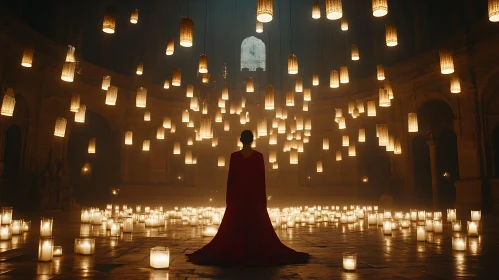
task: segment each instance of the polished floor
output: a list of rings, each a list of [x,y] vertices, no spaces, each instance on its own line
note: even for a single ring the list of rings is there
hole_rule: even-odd
[[[195,265],[187,262],[184,255],[206,244],[211,238],[201,236],[201,228],[170,221],[164,226],[157,228],[146,228],[144,224],[136,224],[132,234],[123,234],[119,237],[108,237],[109,233],[98,226],[83,225],[96,240],[96,253],[92,256],[80,256],[73,253],[74,238],[79,236],[81,228],[79,213],[49,212],[51,213],[14,213],[14,217],[33,220],[32,230],[20,236],[14,236],[12,240],[0,242],[0,279],[499,279],[499,219],[495,216],[484,216],[480,236],[475,238],[468,238],[468,248],[466,252],[452,252],[452,233],[450,224],[445,223],[443,234],[430,234],[427,238],[427,242],[417,242],[415,224],[408,229],[394,231],[391,236],[385,236],[377,226],[368,226],[367,222],[345,225],[332,223],[277,230],[279,236],[285,244],[297,250],[308,252],[313,256],[308,264],[253,268],[224,268]],[[63,246],[64,255],[49,263],[37,262],[39,223],[40,216],[54,216],[54,244]],[[149,248],[161,245],[169,247],[171,254],[170,268],[166,270],[156,270],[149,267]],[[342,252],[354,252],[358,254],[358,269],[354,272],[344,272],[342,268]]]

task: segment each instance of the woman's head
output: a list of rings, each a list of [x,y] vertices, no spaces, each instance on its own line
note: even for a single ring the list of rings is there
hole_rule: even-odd
[[[251,130],[245,130],[241,133],[240,140],[243,144],[244,145],[251,145],[252,141],[253,143],[254,138],[253,134]]]

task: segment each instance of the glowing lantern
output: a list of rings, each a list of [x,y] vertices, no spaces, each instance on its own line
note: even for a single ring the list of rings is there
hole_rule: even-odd
[[[401,154],[402,154],[401,142],[399,138],[395,138],[394,141],[394,154],[398,155]]]
[[[131,131],[126,131],[125,134],[125,145],[132,145],[133,143],[133,132]]]
[[[359,110],[358,108],[354,108],[353,113],[352,111],[352,116],[354,119],[358,117],[359,117],[360,113],[359,114]]]
[[[180,155],[181,153],[181,147],[180,142],[175,142],[173,146],[173,154],[176,155]]]
[[[219,138],[215,137],[213,138],[212,139],[212,147],[217,147],[218,145],[218,139]]]
[[[170,87],[170,81],[169,80],[165,80],[164,83],[164,89],[169,89]]]
[[[304,96],[304,101],[311,101],[311,89],[309,88],[305,88],[304,91],[303,98]]]
[[[172,83],[170,83],[174,86],[180,86],[181,84],[181,70],[179,68],[175,68],[173,71],[172,76]]]
[[[159,246],[157,247],[151,248],[150,255],[150,266],[155,269],[165,269],[169,267],[170,259],[170,252],[168,248]]]
[[[343,13],[342,12],[342,4],[341,0],[327,0],[325,1],[326,9],[326,17],[330,20],[336,20],[342,18]]]
[[[301,78],[297,78],[295,84],[295,91],[298,92],[303,92],[303,80]]]
[[[297,56],[294,54],[290,54],[288,57],[288,74],[298,74],[298,63]]]
[[[461,91],[461,86],[459,78],[457,75],[453,75],[450,80],[450,92],[453,93],[460,93]]]
[[[210,76],[209,73],[205,73],[201,74],[201,79],[202,83],[206,84],[209,83]]]
[[[362,100],[358,99],[357,101],[356,99],[356,107],[358,108],[359,112],[360,113],[364,113],[365,111],[364,104]]]
[[[173,134],[176,132],[176,127],[175,123],[171,123],[171,126],[170,133]]]
[[[75,122],[80,123],[85,123],[86,110],[86,106],[84,105],[80,105],[77,112],[75,114]]]
[[[224,167],[225,165],[225,157],[221,156],[219,156],[218,159],[218,166],[220,167]]]
[[[327,138],[323,138],[323,146],[322,144],[323,150],[329,150],[329,139]]]
[[[224,131],[228,132],[229,130],[230,132],[230,122],[227,120],[225,120],[224,123]]]
[[[115,33],[116,18],[114,10],[110,8],[105,11],[102,27],[102,30],[104,33],[111,34]]]
[[[286,106],[293,107],[295,103],[294,102],[294,92],[290,90],[289,89],[286,93]]]
[[[55,124],[54,135],[58,137],[63,137],[65,136],[67,121],[65,118],[57,118]]]
[[[40,237],[39,242],[38,261],[49,262],[53,260],[53,238],[51,237]]]
[[[341,30],[344,31],[348,31],[349,27],[348,25],[348,21],[344,18],[342,18],[341,21]]]
[[[385,16],[388,12],[388,5],[387,0],[373,0],[372,3],[373,16],[377,17],[381,17]]]
[[[140,108],[144,108],[146,107],[147,99],[147,89],[145,88],[142,87],[138,88],[136,95],[136,107]]]
[[[354,102],[350,101],[348,103],[348,113],[351,114],[352,114],[354,109],[355,109],[355,106]]]
[[[488,3],[488,12],[489,20],[492,22],[499,22],[499,1],[497,0],[489,0]]]
[[[190,119],[189,115],[189,111],[188,110],[184,110],[182,113],[182,122],[184,123],[188,123]]]
[[[450,50],[442,49],[439,52],[440,57],[440,61],[441,73],[444,74],[450,74],[454,73],[454,64],[452,52]]]
[[[388,91],[384,88],[380,88],[379,91],[379,106],[382,107],[390,107],[391,104]]]
[[[265,110],[274,110],[274,90],[273,86],[269,85],[267,85],[265,95]]]
[[[385,147],[389,144],[389,140],[388,125],[386,124],[377,124],[376,129],[377,127],[377,132],[379,140],[379,146],[385,146]]]
[[[340,151],[339,149],[336,153],[336,161],[341,161],[342,159],[341,149]]]
[[[186,97],[191,98],[194,96],[194,86],[192,84],[188,84],[186,88]]]
[[[118,88],[114,86],[109,86],[108,91],[107,89],[105,104],[108,105],[114,106],[116,103],[118,92]]]
[[[130,23],[135,24],[139,23],[138,22],[139,16],[138,9],[134,9],[131,14],[130,19]]]
[[[394,137],[390,135],[389,138],[388,145],[386,147],[386,151],[391,152],[395,151],[394,150]]]
[[[245,125],[247,123],[246,114],[241,114],[240,117],[240,124]]]
[[[355,157],[356,155],[356,147],[354,143],[352,143],[348,148],[348,156],[351,157]]]
[[[150,111],[145,111],[144,114],[144,121],[150,121],[151,119],[151,115]]]
[[[193,22],[191,19],[187,18],[183,18],[181,21],[180,26],[180,45],[184,47],[192,47],[193,43]]]
[[[229,92],[228,88],[223,88],[222,90],[222,94],[221,96],[222,100],[229,100]]]
[[[247,93],[251,93],[254,92],[254,82],[252,77],[248,77],[247,81],[246,82],[246,91]]]
[[[257,0],[257,20],[261,22],[266,23],[272,21],[273,17],[273,0]]]
[[[319,75],[317,74],[313,74],[312,79],[312,85],[315,86],[319,86]]]
[[[21,63],[21,66],[29,68],[32,67],[34,53],[34,49],[33,47],[29,47],[24,50]]]
[[[273,164],[272,162],[272,169],[277,170],[278,168],[278,162],[274,162]]]
[[[312,18],[315,19],[320,19],[321,17],[321,10],[320,6],[318,2],[314,2],[312,6]]]
[[[212,126],[212,122],[211,118],[207,116],[203,116],[201,119],[200,124],[200,135],[201,139],[209,139],[211,138]]]
[[[374,101],[368,101],[367,104],[367,115],[370,117],[376,116],[376,102]]]
[[[366,134],[365,129],[361,128],[359,129],[358,138],[358,142],[362,142],[361,143],[365,142],[366,136]]]
[[[149,151],[150,149],[150,140],[144,140],[143,143],[142,150],[145,151]]]
[[[165,129],[163,127],[159,127],[158,129],[157,127],[156,138],[156,139],[160,140],[164,140],[165,138]]]
[[[185,158],[184,160],[185,164],[189,165],[192,164],[193,164],[193,160],[192,151],[188,150],[186,150],[185,154]]]
[[[360,59],[359,50],[357,45],[355,44],[351,46],[351,59],[354,61],[356,61]]]
[[[342,146],[344,147],[348,147],[349,145],[349,136],[345,135],[343,136],[342,137]]]
[[[263,33],[263,23],[259,21],[256,21],[256,32],[259,33]]]
[[[223,119],[221,111],[217,111],[215,117],[215,121],[216,123],[220,123],[224,120]]]
[[[172,125],[171,118],[169,117],[164,117],[163,121],[163,125],[162,126],[167,129],[171,129]]]
[[[338,71],[334,70],[333,69],[330,73],[330,88],[338,88],[340,83]]]
[[[417,113],[408,113],[408,132],[418,132],[418,122]]]
[[[349,83],[349,76],[348,67],[346,66],[340,66],[340,83],[344,84]]]
[[[1,109],[0,114],[6,116],[13,116],[15,106],[16,100],[15,102],[15,97],[14,92],[12,88],[8,88],[4,96]]]
[[[89,154],[95,154],[96,152],[96,138],[90,138],[89,141],[88,145],[88,149],[87,150]]]
[[[302,108],[304,112],[308,111],[309,107],[309,105],[307,101],[303,101],[303,108]]]
[[[107,90],[111,84],[111,76],[107,75],[108,76],[103,76],[102,84],[101,86],[102,90]]]
[[[345,129],[346,129],[346,122],[345,117],[339,117],[338,120],[338,127],[340,130]]]
[[[61,80],[65,81],[66,82],[73,82],[74,80],[75,71],[76,67],[76,62],[64,62],[61,75]]]
[[[290,149],[290,164],[294,165],[298,164],[298,151],[296,149],[292,149],[291,151]]]
[[[385,73],[384,66],[382,65],[377,65],[377,80],[381,81],[384,80],[385,80]]]
[[[273,163],[277,161],[277,155],[276,151],[269,151],[269,163]]]
[[[199,101],[198,97],[192,97],[190,100],[190,109],[194,111],[199,111]]]
[[[199,63],[198,72],[203,74],[204,73],[208,73],[208,59],[206,55],[204,54],[202,54],[199,59]]]
[[[316,166],[316,170],[318,173],[322,173],[323,171],[323,166],[322,161],[317,161]]]
[[[389,23],[385,25],[386,33],[386,45],[389,47],[393,47],[398,45],[397,31],[395,25],[391,23]]]
[[[170,41],[169,39],[166,45],[166,55],[168,55],[169,56],[174,54],[174,48],[175,42],[174,44],[174,39],[170,39]]]
[[[142,62],[138,64],[136,70],[136,74],[138,75],[142,75],[144,70],[143,68],[144,68],[143,64]]]

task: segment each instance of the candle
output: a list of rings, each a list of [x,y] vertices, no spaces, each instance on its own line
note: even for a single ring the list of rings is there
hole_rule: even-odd
[[[428,218],[425,222],[426,228],[425,226],[426,230],[427,231],[429,231],[430,232],[434,230],[433,224],[433,220],[429,219]]]
[[[476,210],[472,210],[471,213],[471,221],[473,221],[477,222],[481,220],[481,211],[477,210],[476,212]]]
[[[369,213],[368,216],[368,224],[371,225],[376,225],[377,223],[377,215],[374,213]]]
[[[417,226],[417,241],[424,242],[426,241],[426,233],[425,226]]]
[[[0,228],[0,240],[10,240],[12,236],[11,227],[10,225],[1,225]]]
[[[90,223],[91,217],[90,213],[88,209],[82,209],[81,214],[81,223]]]
[[[93,255],[95,252],[95,239],[93,238],[75,238],[75,245],[74,250],[76,254],[87,255]]]
[[[218,230],[216,227],[212,226],[207,226],[204,230],[202,234],[204,238],[205,237],[213,237],[217,234]]]
[[[435,233],[441,233],[443,232],[442,221],[440,220],[434,220],[433,223],[433,229]]]
[[[357,262],[357,254],[355,253],[343,253],[343,269],[346,271],[354,271],[356,270]]]
[[[392,218],[391,211],[392,210],[384,210],[383,218],[386,219],[390,219]]]
[[[407,219],[403,219],[401,222],[401,227],[405,229],[405,228],[409,228],[410,226],[410,221]]]
[[[30,229],[31,225],[31,221],[23,221],[23,230],[24,232],[28,232]]]
[[[2,207],[1,218],[0,220],[2,225],[10,225],[12,221],[12,214],[13,212],[12,207]]]
[[[441,220],[442,216],[442,212],[438,211],[439,212],[434,212],[433,215],[433,219],[436,220]]]
[[[131,216],[127,216],[129,217],[124,218],[123,225],[123,233],[131,233],[133,230],[133,218]]]
[[[11,225],[12,230],[12,234],[14,235],[18,235],[23,234],[24,230],[23,225],[23,220],[13,220],[12,223],[12,227]]]
[[[452,222],[452,227],[453,231],[457,232],[461,231],[461,222],[460,220],[456,220]]]
[[[97,210],[92,213],[91,219],[91,223],[94,225],[102,225],[102,214],[100,210]]]
[[[293,220],[289,220],[288,222],[287,220],[287,227],[290,228],[294,227],[295,226],[295,222]]]
[[[113,237],[119,237],[121,232],[120,231],[120,225],[116,223],[113,223],[110,228],[110,236]]]
[[[150,254],[150,266],[153,268],[157,269],[161,269],[168,268],[169,266],[170,253],[168,248],[159,246],[151,249]]]
[[[62,247],[60,246],[54,246],[53,249],[53,255],[54,257],[58,257],[62,256]]]
[[[423,211],[418,211],[418,221],[423,221],[426,219],[426,215],[425,213],[427,212]]]
[[[377,216],[377,222],[378,226],[383,226],[383,215],[382,213],[378,213]]]
[[[346,215],[341,215],[340,219],[340,223],[344,224],[348,222],[348,219]]]
[[[452,237],[452,249],[456,251],[465,251],[467,246],[466,245],[466,237]]]
[[[399,211],[398,211],[394,213],[394,219],[397,221],[402,219],[403,217],[403,213]]]
[[[467,222],[468,234],[470,236],[478,236],[478,222],[473,221],[469,221]]]
[[[385,219],[383,223],[383,234],[386,235],[391,235],[392,233],[392,223],[390,219]]]
[[[52,229],[53,219],[51,218],[41,218],[40,229],[40,237],[51,237],[52,235]]]
[[[416,222],[418,217],[418,213],[417,210],[413,209],[411,209],[410,212],[410,219],[412,222]]]
[[[52,261],[53,257],[53,239],[50,237],[40,237],[39,244],[38,260],[47,262]]]

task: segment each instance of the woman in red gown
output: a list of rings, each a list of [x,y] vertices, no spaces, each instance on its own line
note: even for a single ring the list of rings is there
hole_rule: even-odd
[[[209,244],[191,254],[187,254],[188,261],[198,264],[226,266],[269,266],[296,263],[304,263],[308,261],[309,254],[296,251],[282,244],[274,230],[267,211],[267,201],[265,185],[265,167],[263,155],[259,152],[252,150],[253,135],[251,131],[246,130],[241,133],[240,141],[244,144],[242,150],[231,154],[227,186],[226,201],[227,207],[217,234]]]

